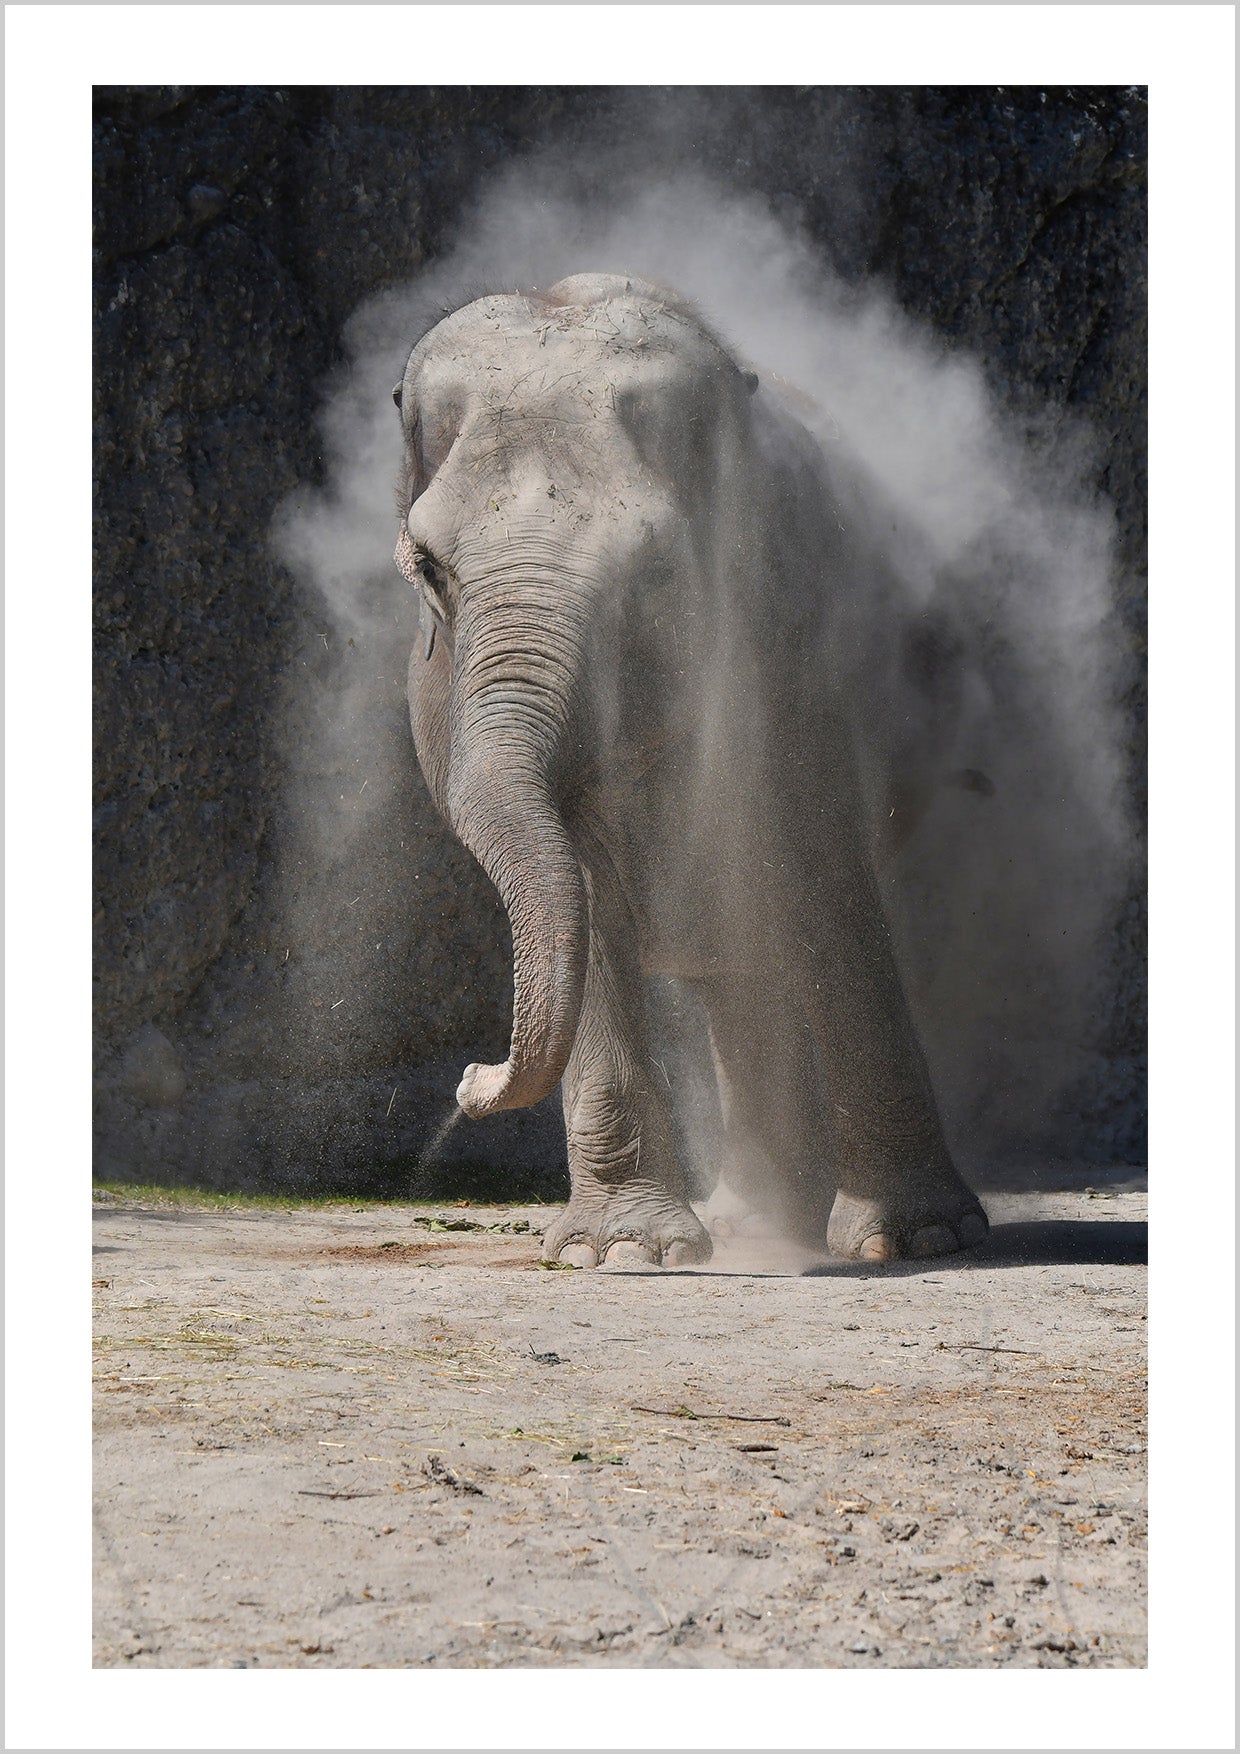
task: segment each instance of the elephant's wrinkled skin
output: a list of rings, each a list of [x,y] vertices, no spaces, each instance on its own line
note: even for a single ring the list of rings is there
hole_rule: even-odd
[[[412,724],[419,760],[437,807],[495,882],[512,922],[515,1012],[507,1060],[466,1069],[457,1098],[470,1116],[535,1103],[562,1082],[572,1183],[571,1203],[544,1240],[547,1257],[577,1264],[700,1261],[712,1251],[675,1154],[666,1087],[647,1048],[641,975],[660,970],[693,981],[709,1016],[725,1124],[723,1180],[732,1194],[844,1253],[878,1259],[946,1253],[980,1240],[987,1219],[951,1163],[889,942],[871,867],[855,747],[858,654],[866,647],[867,586],[831,503],[818,449],[674,294],[633,279],[581,275],[537,296],[489,296],[448,316],[415,346],[397,392],[407,452],[397,564],[422,595],[421,634],[410,668]]]

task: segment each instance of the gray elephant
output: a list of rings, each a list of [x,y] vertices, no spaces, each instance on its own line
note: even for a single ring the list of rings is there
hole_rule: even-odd
[[[864,772],[873,747],[900,739],[884,721],[880,575],[842,524],[817,445],[680,298],[635,277],[577,276],[536,295],[487,296],[447,316],[416,344],[396,392],[405,443],[397,565],[421,595],[421,634],[410,664],[411,717],[418,758],[436,806],[495,883],[512,924],[515,1011],[507,1059],[465,1069],[457,1101],[471,1117],[536,1103],[561,1084],[572,1182],[570,1203],[545,1236],[544,1255],[568,1264],[696,1263],[712,1253],[675,1152],[667,1086],[648,1047],[642,976],[662,971],[692,983],[707,1012],[724,1119],[723,1179],[731,1194],[838,1253],[877,1260],[948,1253],[981,1241],[988,1220],[952,1164],[897,970],[873,872]],[[901,814],[915,815],[916,780],[900,775]]]

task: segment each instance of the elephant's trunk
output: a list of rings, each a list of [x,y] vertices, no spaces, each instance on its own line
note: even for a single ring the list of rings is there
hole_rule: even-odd
[[[472,1117],[534,1104],[554,1090],[567,1066],[578,1024],[588,956],[588,902],[582,870],[552,793],[551,775],[566,703],[553,675],[536,684],[490,639],[488,652],[458,648],[448,812],[455,830],[492,879],[508,914],[513,938],[514,1014],[509,1054],[501,1065],[469,1065],[456,1093],[459,1106]]]

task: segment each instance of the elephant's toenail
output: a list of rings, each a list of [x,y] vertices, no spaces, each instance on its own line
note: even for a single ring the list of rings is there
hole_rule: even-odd
[[[702,1250],[687,1241],[677,1240],[668,1245],[663,1254],[663,1266],[670,1268],[682,1267],[692,1265],[703,1258]]]
[[[859,1253],[861,1259],[876,1261],[888,1261],[897,1258],[899,1251],[894,1239],[883,1232],[868,1237],[862,1244]]]
[[[557,1260],[563,1265],[582,1267],[593,1267],[598,1263],[595,1249],[588,1244],[582,1243],[567,1244],[560,1249]]]
[[[962,1217],[957,1226],[961,1247],[970,1247],[979,1243],[987,1236],[989,1227],[986,1219],[981,1213],[967,1213]]]
[[[955,1252],[958,1247],[957,1237],[952,1229],[944,1225],[934,1225],[918,1230],[913,1237],[909,1252],[914,1258],[919,1258]]]

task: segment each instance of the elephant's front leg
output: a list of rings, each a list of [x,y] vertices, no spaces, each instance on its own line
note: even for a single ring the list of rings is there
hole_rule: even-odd
[[[543,1258],[579,1266],[657,1264],[676,1266],[709,1259],[712,1241],[691,1209],[686,1181],[674,1147],[671,1117],[665,1095],[656,1082],[648,1050],[635,926],[605,854],[586,869],[590,904],[589,963],[577,1035],[562,1087],[571,1179],[570,1204],[544,1236]]]

